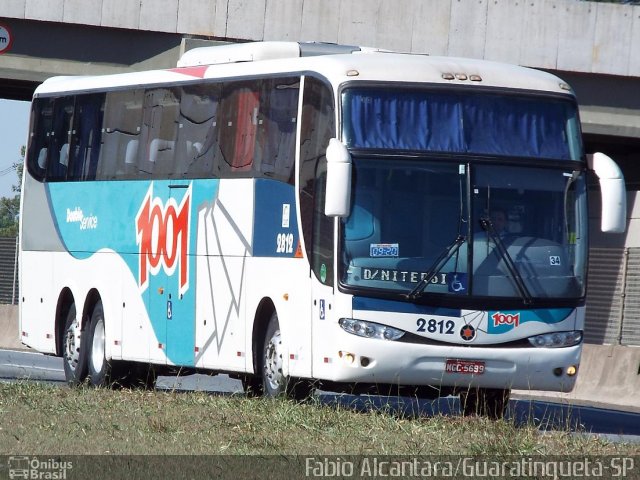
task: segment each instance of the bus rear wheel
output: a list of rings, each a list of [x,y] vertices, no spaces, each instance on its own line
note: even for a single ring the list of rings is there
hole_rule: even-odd
[[[110,386],[111,376],[111,362],[107,361],[105,354],[105,324],[103,306],[100,300],[94,307],[88,329],[88,374],[91,385],[98,387]]]
[[[83,382],[87,374],[87,364],[86,342],[83,334],[81,330],[81,324],[76,318],[76,309],[75,304],[72,304],[67,313],[63,334],[62,343],[62,353],[65,376],[66,380],[69,385],[77,385]]]
[[[460,400],[462,412],[466,416],[470,416],[474,415],[485,416],[492,419],[499,419],[503,418],[507,408],[511,390],[505,389],[477,388],[471,388],[468,390],[460,393]]]

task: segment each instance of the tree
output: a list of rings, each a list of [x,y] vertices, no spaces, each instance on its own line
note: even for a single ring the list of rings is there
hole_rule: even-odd
[[[20,197],[22,174],[24,162],[25,150],[24,145],[21,149],[21,160],[12,165],[15,170],[18,177],[18,184],[12,186],[12,191],[17,193],[14,197],[0,197],[0,237],[14,237],[18,235],[18,223],[20,203]]]
[[[20,195],[16,195],[15,197],[11,198],[4,197],[0,198],[0,237],[14,237],[18,235],[18,219],[20,204]]]
[[[20,152],[21,157],[20,161],[12,164],[13,168],[17,171],[16,172],[18,179],[17,185],[12,185],[12,191],[19,194],[21,191],[21,184],[23,173],[24,160],[26,151],[26,146],[23,145],[21,148],[21,154]]]

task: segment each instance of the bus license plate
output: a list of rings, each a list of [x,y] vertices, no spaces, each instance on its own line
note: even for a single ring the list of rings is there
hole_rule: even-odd
[[[475,361],[455,359],[446,359],[445,372],[448,373],[471,374],[479,375],[485,373],[485,361]]]

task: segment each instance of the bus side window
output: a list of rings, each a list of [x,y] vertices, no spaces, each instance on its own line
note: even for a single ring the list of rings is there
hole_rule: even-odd
[[[71,141],[72,133],[72,125],[74,110],[74,96],[69,96],[56,99],[54,102],[52,134],[49,145],[46,177],[48,181],[57,181],[66,179],[69,156],[69,145]]]
[[[270,178],[275,178],[293,184],[294,180],[293,176],[295,157],[296,119],[297,115],[299,91],[299,78],[264,81],[258,122],[257,141],[255,160],[255,167],[261,175]]]
[[[325,285],[333,285],[333,256],[334,219],[325,215],[324,212],[326,193],[327,161],[324,159],[317,163],[316,180],[316,190],[314,206],[313,245],[312,266],[317,278]]]
[[[208,84],[183,88],[181,93],[177,144],[176,149],[177,163],[177,171],[184,176],[192,178],[205,178],[214,176],[214,159],[219,156],[218,133],[218,121],[217,117],[220,93],[220,84]]]
[[[216,169],[220,176],[229,176],[229,173],[252,170],[255,147],[259,108],[259,82],[245,82],[240,84],[232,84],[224,85],[220,109],[219,141],[222,157],[216,160]]]
[[[179,107],[179,98],[180,90],[176,88],[155,88],[146,90],[145,95],[143,121],[140,143],[144,148],[138,149],[138,170],[143,178],[148,174],[155,178],[165,178],[174,176],[176,172],[175,159],[175,149],[177,134]]]
[[[137,166],[134,162],[138,156],[131,154],[132,150],[140,150],[136,146],[139,141],[142,119],[142,109],[144,94],[142,89],[128,91],[118,91],[108,92],[106,96],[104,118],[102,129],[102,144],[100,148],[99,157],[96,173],[96,179],[137,178]]]
[[[104,94],[94,94],[92,95],[80,95],[76,97],[73,131],[70,151],[68,179],[73,180],[95,180],[96,170],[101,142],[101,132],[104,109]]]
[[[39,98],[34,100],[32,109],[27,161],[27,166],[30,173],[37,179],[43,181],[45,176],[48,153],[50,147],[53,118],[53,100],[46,98],[41,99]]]
[[[324,181],[326,177],[326,161],[325,154],[330,138],[335,137],[335,115],[333,95],[330,87],[314,77],[306,77],[304,85],[304,89],[299,142],[300,159],[299,203],[301,208],[302,230],[305,241],[305,250],[316,277],[328,285],[333,285],[333,256],[332,252],[333,242],[334,219],[324,215]],[[323,263],[326,269],[324,276],[322,267]],[[324,161],[324,166],[320,165]]]

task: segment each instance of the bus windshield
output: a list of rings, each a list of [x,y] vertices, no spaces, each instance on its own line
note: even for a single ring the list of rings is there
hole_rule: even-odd
[[[536,95],[520,95],[474,90],[419,88],[401,90],[372,86],[345,89],[342,94],[343,139],[353,154],[353,186],[351,214],[342,221],[342,285],[354,289],[374,289],[402,294],[413,300],[423,295],[491,297],[518,300],[528,304],[541,299],[579,299],[585,296],[586,242],[587,227],[585,174],[582,163],[582,149],[575,103],[568,99]],[[534,167],[528,159],[538,161]]]
[[[385,149],[518,157],[557,160],[581,160],[581,141],[577,107],[573,102],[553,97],[489,93],[485,91],[436,90],[432,89],[399,90],[395,88],[367,87],[345,89],[342,96],[343,112],[343,137],[348,147],[356,149]]]
[[[400,159],[396,157],[355,156],[351,215],[342,221],[343,286],[361,289],[377,289],[416,296],[430,294],[512,298],[529,302],[533,299],[580,298],[584,296],[587,227],[585,173],[567,169],[461,163],[435,159]]]

